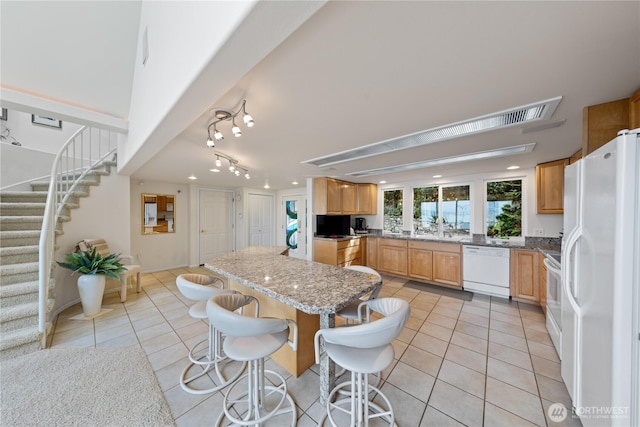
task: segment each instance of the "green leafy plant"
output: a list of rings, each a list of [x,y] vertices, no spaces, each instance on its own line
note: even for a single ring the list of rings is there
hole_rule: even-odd
[[[93,248],[92,251],[80,251],[66,254],[65,262],[56,261],[58,265],[64,268],[72,270],[74,273],[96,275],[104,275],[117,280],[121,280],[119,275],[127,270],[121,263],[119,259],[120,254],[110,254],[104,257]]]

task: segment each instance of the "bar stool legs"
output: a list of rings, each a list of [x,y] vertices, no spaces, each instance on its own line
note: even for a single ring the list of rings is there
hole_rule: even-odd
[[[327,411],[321,419],[318,425],[323,426],[328,418],[332,426],[336,427],[345,425],[343,420],[337,419],[340,413],[348,415],[350,419],[350,426],[369,426],[369,421],[379,418],[385,421],[391,426],[395,426],[395,417],[391,403],[384,393],[378,388],[368,383],[368,374],[355,372],[351,372],[351,381],[343,382],[335,387],[330,394],[327,403]],[[386,409],[369,399],[370,393],[375,393],[377,397],[381,398],[384,402]],[[346,397],[335,400],[338,395],[345,395]]]
[[[190,362],[182,372],[179,380],[181,388],[188,393],[196,395],[214,393],[226,387],[240,377],[246,368],[247,363],[233,361],[227,358],[222,349],[223,335],[210,324],[209,327],[208,339],[202,340],[191,348],[188,355]],[[215,373],[215,386],[207,389],[200,389],[190,384],[200,378],[211,373]],[[208,343],[208,348],[206,354],[202,355],[198,355],[202,348],[204,343]],[[191,373],[197,367],[201,368],[199,372]],[[231,369],[231,373],[225,373],[225,368]]]
[[[225,419],[237,425],[258,425],[275,416],[291,413],[291,427],[295,426],[297,422],[296,406],[288,392],[286,381],[282,376],[274,371],[264,369],[264,359],[248,361],[248,369],[246,374],[229,387],[223,401],[223,411],[217,419],[216,426],[221,426]],[[280,383],[276,386],[265,384],[265,378],[272,383]],[[233,395],[239,387],[243,391],[237,396]],[[241,418],[231,411],[239,412]],[[285,401],[290,404],[283,408]],[[265,377],[266,373],[270,377]]]

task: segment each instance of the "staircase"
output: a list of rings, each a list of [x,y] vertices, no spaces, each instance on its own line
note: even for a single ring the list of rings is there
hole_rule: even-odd
[[[80,198],[89,196],[89,190],[91,186],[100,184],[101,176],[110,174],[111,168],[116,165],[115,156],[111,155],[109,160],[104,157],[86,167],[77,168],[72,172],[59,170],[55,173],[56,179],[31,183],[31,191],[0,191],[0,360],[4,360],[45,348],[47,336],[51,323],[47,320],[53,307],[55,282],[50,273],[53,266],[52,254],[55,249],[55,237],[63,233],[63,223],[71,220],[71,210],[80,206]],[[50,216],[56,220],[50,221],[44,220],[48,197],[57,214]],[[42,234],[53,235],[51,245],[39,245]],[[49,196],[50,182],[54,182],[58,191]],[[44,259],[43,265],[49,265],[49,271],[41,275],[40,265]],[[51,222],[49,231],[44,229],[43,224]],[[44,254],[39,250],[41,246],[48,247]],[[63,149],[72,144],[71,138]],[[80,142],[86,145],[86,141]]]

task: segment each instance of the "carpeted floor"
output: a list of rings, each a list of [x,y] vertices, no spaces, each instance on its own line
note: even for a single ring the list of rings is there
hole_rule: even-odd
[[[142,349],[133,347],[103,349],[79,348],[49,349],[1,362],[0,367],[0,426],[175,426],[169,407],[148,361]]]
[[[459,299],[466,301],[472,301],[474,294],[471,292],[467,291],[448,288],[444,287],[411,280],[405,283],[404,286],[407,287],[420,290],[422,291],[426,291]]]

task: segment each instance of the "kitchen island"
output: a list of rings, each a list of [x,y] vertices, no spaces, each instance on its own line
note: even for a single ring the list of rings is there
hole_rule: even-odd
[[[298,323],[298,350],[294,352],[290,347],[284,346],[271,357],[295,376],[299,375],[314,364],[314,336],[318,328],[335,327],[335,313],[372,290],[380,284],[380,279],[373,275],[320,263],[285,256],[287,247],[248,247],[204,263],[206,268],[228,279],[230,288],[245,294],[255,296],[260,302],[260,315],[292,319]],[[334,384],[335,376],[333,363],[326,357],[322,357],[320,368],[320,394],[323,404]]]

